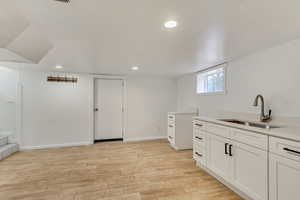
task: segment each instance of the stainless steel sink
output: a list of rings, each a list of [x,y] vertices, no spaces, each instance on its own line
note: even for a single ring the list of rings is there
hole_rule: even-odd
[[[258,123],[254,122],[250,122],[241,120],[233,119],[220,119],[220,121],[224,121],[225,122],[237,124],[242,125],[253,127],[259,128],[268,129],[280,128],[280,126],[276,126],[268,124]]]

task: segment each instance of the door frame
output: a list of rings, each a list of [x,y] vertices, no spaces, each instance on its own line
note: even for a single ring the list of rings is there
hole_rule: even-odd
[[[100,75],[93,75],[93,107],[92,105],[93,113],[93,135],[92,142],[94,145],[95,141],[95,132],[96,134],[95,126],[96,122],[95,121],[95,110],[94,112],[95,106],[96,88],[96,80],[119,80],[123,81],[123,88],[122,93],[123,103],[122,122],[122,135],[123,141],[124,141],[126,133],[126,128],[127,114],[127,104],[126,99],[127,95],[126,91],[126,78],[122,76],[118,76]]]

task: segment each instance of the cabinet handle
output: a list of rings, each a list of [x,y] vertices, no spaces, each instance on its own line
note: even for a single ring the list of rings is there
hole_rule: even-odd
[[[298,154],[300,155],[300,152],[298,151],[287,148],[283,148],[284,151],[285,149],[285,151],[293,153]]]
[[[229,143],[225,143],[225,155],[229,154],[228,153],[228,147]]]
[[[169,136],[169,139],[173,139],[173,137]]]
[[[197,136],[194,138],[201,140],[202,140],[204,139]]]
[[[173,128],[173,126],[171,125],[168,126],[171,128]]]
[[[198,124],[194,124],[197,126],[202,127],[204,125]]]
[[[204,156],[203,155],[197,152],[195,152],[196,155],[200,157]]]
[[[229,156],[233,157],[231,156],[233,156],[232,151],[232,149],[233,145],[231,143],[229,146]]]

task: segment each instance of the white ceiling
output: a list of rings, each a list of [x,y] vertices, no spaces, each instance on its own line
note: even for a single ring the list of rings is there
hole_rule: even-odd
[[[65,4],[50,0],[28,0],[24,1],[12,0],[1,0],[1,6],[15,4],[15,13],[5,16],[12,16],[12,20],[19,21],[22,28],[14,28],[12,33],[23,28],[27,22],[54,47],[34,67],[43,70],[53,70],[55,65],[63,65],[65,71],[110,74],[129,74],[131,66],[140,65],[140,71],[133,73],[164,75],[174,76],[200,70],[223,61],[228,60],[265,48],[273,46],[300,36],[300,0],[294,0],[186,0],[188,1],[176,0],[72,0],[70,4]],[[36,51],[32,51],[31,48],[44,50],[45,43],[49,46],[48,42],[42,42],[40,38],[30,45],[25,41],[26,47],[18,48],[25,52],[35,52],[29,56],[33,58],[40,58],[42,54]],[[177,20],[179,26],[173,30],[167,30],[163,28],[163,23],[168,20]],[[0,19],[1,33],[10,23],[3,23]],[[1,38],[0,44],[8,43]],[[36,36],[32,33],[31,43]]]

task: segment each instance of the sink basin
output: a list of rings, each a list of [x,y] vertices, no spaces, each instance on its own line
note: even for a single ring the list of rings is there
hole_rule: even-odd
[[[267,124],[252,122],[245,121],[234,119],[222,119],[219,121],[223,121],[225,122],[237,124],[242,125],[253,127],[259,128],[268,129],[280,128],[280,126],[276,126]]]
[[[266,124],[255,123],[249,122],[249,126],[260,128],[269,129],[279,128],[281,127],[277,126]]]

